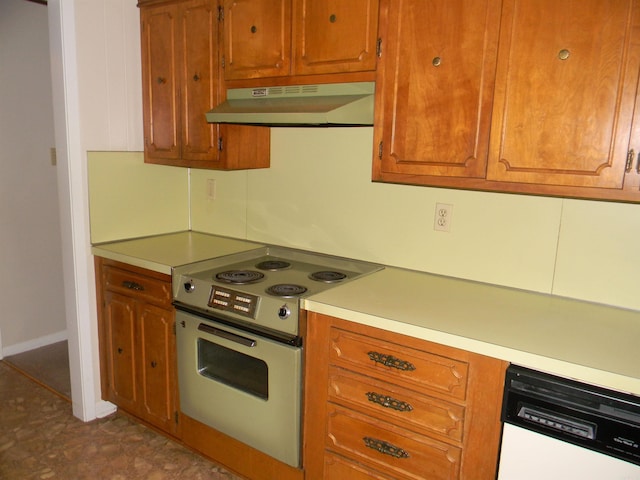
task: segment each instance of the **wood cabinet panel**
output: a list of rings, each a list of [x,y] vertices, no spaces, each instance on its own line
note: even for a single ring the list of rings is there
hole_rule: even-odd
[[[270,162],[270,129],[261,127],[210,124],[204,114],[223,100],[219,55],[221,33],[217,0],[173,0],[165,2],[141,1],[140,9],[142,49],[143,115],[145,143],[145,162],[184,167],[229,170],[269,167]]]
[[[501,429],[500,416],[506,362],[465,351],[308,311],[306,318],[306,344],[304,431],[304,458],[306,477],[315,479],[356,478],[437,479],[495,478]],[[395,365],[412,364],[414,377],[404,374],[388,374],[393,367],[379,365],[368,356],[370,351],[381,353]],[[391,397],[385,406],[369,400],[369,392]],[[403,402],[410,404],[412,409],[391,409],[390,405],[399,406]],[[460,385],[451,377],[462,379]]]
[[[329,390],[328,394],[331,401],[360,409],[375,417],[407,428],[411,428],[429,435],[438,435],[458,441],[462,440],[465,409],[462,406],[447,402],[392,384],[369,377],[359,375],[344,369],[331,367],[329,373]]]
[[[149,158],[175,160],[180,159],[180,144],[179,91],[176,75],[179,58],[175,46],[178,40],[178,8],[174,5],[160,5],[141,9],[143,104],[145,152]]]
[[[105,306],[103,320],[103,330],[105,334],[105,350],[103,356],[106,368],[106,374],[110,388],[107,393],[106,398],[110,401],[121,406],[126,409],[133,409],[138,401],[138,384],[135,365],[137,364],[137,351],[135,339],[135,324],[137,312],[134,299],[112,292],[105,292]]]
[[[464,362],[418,350],[408,348],[399,344],[383,341],[375,337],[359,335],[336,328],[332,330],[330,353],[330,360],[332,364],[353,369],[367,375],[376,376],[394,383],[401,382],[420,391],[427,391],[435,395],[464,399],[466,394],[468,375],[468,364]]]
[[[172,435],[178,435],[178,396],[176,370],[175,315],[171,303],[171,279],[169,275],[161,274],[118,262],[95,257],[98,306],[98,327],[100,351],[101,384],[103,397],[121,408]]]
[[[294,0],[294,71],[296,75],[302,75],[375,70],[377,60],[376,49],[378,26],[378,0],[353,0],[346,2],[338,0]]]
[[[291,66],[291,0],[224,0],[224,76],[226,80],[289,75]]]
[[[614,188],[622,189],[639,68],[637,53],[630,50],[631,37],[635,33],[629,20],[638,16],[633,1],[601,2],[597,0],[586,0],[579,3],[547,0],[532,3],[516,0],[504,2],[497,75],[491,150],[487,179],[502,181]]]
[[[385,21],[381,23],[381,36],[383,40],[383,51],[378,68],[376,87],[376,116],[374,128],[375,151],[380,156],[374,160],[374,180],[392,180],[400,175],[459,177],[474,177],[481,178],[485,176],[497,49],[500,7],[496,0],[484,0],[472,2],[456,1],[425,1],[401,0],[384,7]]]
[[[365,464],[371,464],[382,471],[401,478],[422,479],[426,478],[443,479],[459,479],[461,456],[461,449],[451,445],[381,422],[375,422],[357,412],[330,405],[328,409],[328,432],[327,437],[328,447],[336,452],[346,454]]]

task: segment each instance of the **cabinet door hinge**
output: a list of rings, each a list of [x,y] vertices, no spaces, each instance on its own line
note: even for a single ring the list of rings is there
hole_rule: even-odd
[[[223,54],[221,57],[221,68],[224,69],[226,64],[225,61],[225,57]]]
[[[378,153],[378,158],[381,159],[382,159],[383,151],[383,142],[381,141],[379,142]]]
[[[382,38],[378,38],[376,44],[376,54],[378,58],[380,58],[382,54]]]
[[[220,137],[218,139],[218,150],[221,151],[223,150],[223,139],[224,138]]]
[[[218,21],[220,22],[224,21],[224,10],[223,6],[218,6]]]

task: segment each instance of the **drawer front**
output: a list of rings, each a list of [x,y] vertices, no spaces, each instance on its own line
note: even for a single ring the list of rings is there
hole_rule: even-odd
[[[323,478],[332,479],[365,480],[394,480],[393,478],[374,471],[361,464],[355,463],[337,455],[326,452],[324,459],[324,474]]]
[[[421,391],[428,391],[459,400],[464,400],[466,396],[468,376],[468,363],[414,349],[389,342],[333,328],[331,334],[330,363],[350,369],[354,369],[367,376],[371,375]]]
[[[391,471],[404,477],[414,479],[455,479],[459,477],[461,449],[433,439],[370,418],[353,411],[331,404],[328,408],[328,422],[326,442],[327,448],[357,461],[362,462],[382,471]]]
[[[107,289],[165,306],[171,306],[171,288],[169,283],[164,282],[131,272],[106,266],[104,268],[104,281]]]
[[[462,441],[465,407],[431,397],[368,377],[363,376],[331,366],[329,373],[329,398],[337,402],[361,409],[365,413],[396,424],[425,433],[442,435],[458,442]]]

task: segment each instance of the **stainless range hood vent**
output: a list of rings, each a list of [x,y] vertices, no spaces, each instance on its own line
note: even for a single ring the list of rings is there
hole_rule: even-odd
[[[226,123],[280,126],[290,125],[327,126],[373,126],[373,115],[375,82],[355,83],[283,86],[231,89],[227,90],[227,100],[205,114],[209,123]]]

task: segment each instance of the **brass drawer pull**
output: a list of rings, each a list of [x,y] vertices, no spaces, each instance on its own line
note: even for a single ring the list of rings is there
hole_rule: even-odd
[[[122,282],[122,286],[128,289],[139,291],[143,291],[145,290],[144,286],[132,281],[126,281],[126,280]]]
[[[400,370],[407,371],[411,371],[415,370],[415,366],[409,362],[397,358],[392,356],[372,351],[369,351],[368,355],[370,359],[377,363],[380,363],[386,366]]]
[[[407,412],[412,411],[413,407],[409,403],[395,399],[395,398],[373,392],[367,392],[366,395],[369,401],[380,405],[383,407],[393,409],[398,411]]]
[[[411,456],[406,451],[401,448],[389,443],[382,440],[377,439],[370,437],[362,437],[366,447],[377,451],[383,454],[391,456],[397,458],[408,458]]]

